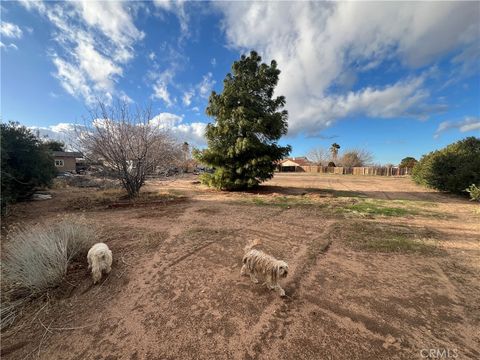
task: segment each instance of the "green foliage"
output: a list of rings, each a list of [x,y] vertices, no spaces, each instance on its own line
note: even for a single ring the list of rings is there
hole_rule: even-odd
[[[435,151],[423,156],[413,169],[412,174],[413,180],[419,184],[443,191],[447,191],[460,194],[465,194],[465,189],[472,184],[476,184],[480,183],[480,139],[475,137],[469,137],[457,142],[449,145],[443,149]]]
[[[278,82],[278,77],[280,73],[274,60],[268,65],[261,62],[261,58],[253,50],[248,57],[244,55],[232,65],[232,73],[227,74],[224,83],[224,90],[220,95],[212,91],[206,111],[209,116],[215,117],[215,123],[207,126],[205,135],[208,143],[208,148],[202,151],[195,151],[194,155],[197,160],[215,169],[214,174],[204,173],[201,178],[202,182],[212,187],[227,190],[237,190],[255,187],[260,183],[272,177],[275,167],[275,162],[287,156],[291,150],[290,146],[283,147],[276,144],[281,136],[287,134],[287,124],[288,114],[286,110],[279,110],[285,106],[285,98],[281,96],[273,98],[274,89]]]
[[[36,188],[50,185],[56,173],[56,169],[54,165],[54,161],[50,154],[42,144],[29,129],[16,123],[1,123],[1,210],[4,215],[8,204],[27,198],[32,195]]]
[[[63,142],[55,140],[49,140],[45,142],[44,141],[43,145],[47,150],[52,151],[65,151],[65,145]]]
[[[474,184],[472,184],[466,189],[464,190],[470,194],[470,197],[472,201],[480,201],[480,188]]]
[[[399,165],[400,168],[413,168],[418,162],[415,158],[411,157],[406,157],[402,159],[400,164]]]

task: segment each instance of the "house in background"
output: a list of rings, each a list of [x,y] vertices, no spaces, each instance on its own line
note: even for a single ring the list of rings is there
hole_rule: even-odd
[[[73,152],[53,151],[54,163],[55,161],[55,166],[59,172],[77,172],[77,165],[83,158],[83,154],[79,152]]]
[[[304,166],[310,166],[313,164],[305,157],[294,157],[292,158],[287,158],[282,160],[278,163],[277,168],[279,172],[302,172],[306,171],[301,167]]]

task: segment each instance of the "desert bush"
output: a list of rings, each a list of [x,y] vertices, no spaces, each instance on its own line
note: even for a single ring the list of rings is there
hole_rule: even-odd
[[[474,184],[471,184],[465,191],[470,194],[470,197],[472,201],[480,201],[480,188],[478,187]]]
[[[4,280],[10,288],[18,289],[26,296],[35,296],[59,285],[65,277],[68,265],[72,260],[86,255],[90,247],[95,241],[95,229],[82,219],[65,218],[52,225],[48,226],[44,224],[34,226],[30,228],[14,230],[9,237],[5,259],[2,264],[2,269],[4,273]]]
[[[475,137],[469,137],[457,142],[449,145],[443,149],[435,151],[423,156],[413,169],[412,174],[414,181],[422,185],[444,191],[461,194],[465,195],[465,189],[471,185],[480,183],[480,139]]]

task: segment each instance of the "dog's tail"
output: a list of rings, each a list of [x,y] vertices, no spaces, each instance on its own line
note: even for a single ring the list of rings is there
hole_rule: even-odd
[[[261,240],[257,238],[257,239],[252,240],[244,247],[244,251],[245,253],[249,251],[256,246],[260,244],[261,244]]]

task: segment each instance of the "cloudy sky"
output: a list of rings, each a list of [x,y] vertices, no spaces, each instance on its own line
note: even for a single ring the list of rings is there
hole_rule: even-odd
[[[65,3],[20,1],[1,3],[1,121],[14,120],[31,127],[41,128],[43,134],[59,138],[88,114],[88,108],[99,98],[107,102],[119,99],[142,105],[151,102],[157,121],[170,127],[179,138],[198,146],[204,145],[203,132],[206,123],[212,121],[204,112],[211,90],[221,91],[223,79],[240,55],[254,49],[267,61],[276,59],[281,72],[277,93],[286,96],[289,119],[289,135],[280,141],[293,146],[293,156],[302,156],[315,147],[328,147],[333,142],[340,143],[342,149],[360,147],[372,151],[378,163],[398,163],[405,155],[416,157],[467,136],[480,136],[480,6],[478,2],[421,2],[417,3],[375,2],[167,2],[102,2],[82,1]]]

